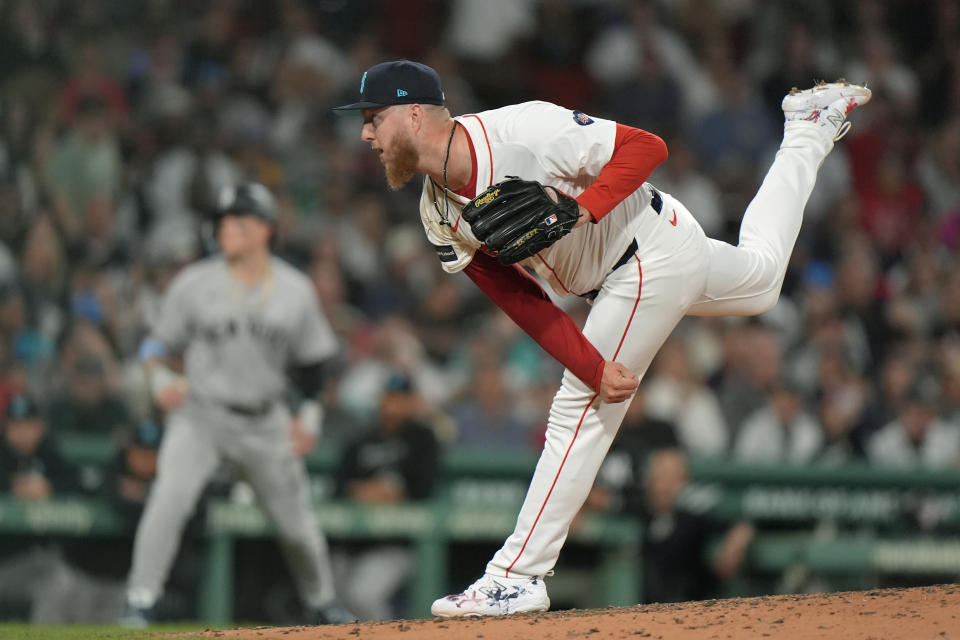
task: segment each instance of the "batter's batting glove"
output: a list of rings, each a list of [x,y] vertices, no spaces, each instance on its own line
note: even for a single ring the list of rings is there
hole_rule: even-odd
[[[573,230],[580,216],[578,202],[551,187],[545,187],[536,181],[521,179],[515,176],[508,176],[506,180],[493,185],[465,205],[463,209],[463,219],[467,221],[477,239],[484,243],[489,250],[497,254],[499,261],[504,264],[514,264],[532,256],[552,245]],[[550,188],[557,197],[556,203],[545,190]]]

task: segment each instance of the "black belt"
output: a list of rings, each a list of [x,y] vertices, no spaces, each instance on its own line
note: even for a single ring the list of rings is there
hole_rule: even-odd
[[[636,239],[634,238],[624,253],[610,270],[611,273],[628,263],[634,255],[638,249],[638,244]],[[589,300],[594,300],[601,290],[599,288],[592,291],[579,295]]]
[[[638,244],[636,239],[634,238],[623,254],[611,269],[611,273],[629,262],[638,249]]]
[[[270,401],[254,406],[248,406],[228,404],[222,405],[229,411],[248,418],[257,418],[262,417],[269,413],[273,408],[276,402]]]
[[[662,197],[657,190],[650,187],[651,197],[651,201],[650,205],[657,213],[659,215],[661,214],[663,205],[663,201]]]
[[[614,265],[609,273],[611,273],[628,263],[638,249],[638,244],[636,239],[634,238],[624,253]],[[660,216],[663,206],[663,201],[662,197],[657,190],[650,187],[651,199],[650,205]],[[579,295],[589,300],[594,300],[601,290],[596,288],[595,290]]]

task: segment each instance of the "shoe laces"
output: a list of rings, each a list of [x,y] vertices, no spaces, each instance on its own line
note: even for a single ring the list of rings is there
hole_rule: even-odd
[[[498,580],[497,576],[483,576],[467,588],[464,593],[468,595],[473,592],[479,592],[492,599],[499,600],[512,597],[516,597],[523,589],[524,584],[514,584],[506,579]],[[535,578],[530,578],[530,580],[535,580]]]
[[[833,139],[834,142],[836,142],[843,138],[848,132],[852,126],[849,121],[844,121],[839,128]]]

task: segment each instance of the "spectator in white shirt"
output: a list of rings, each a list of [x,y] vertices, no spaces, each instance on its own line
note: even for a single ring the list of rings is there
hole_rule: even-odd
[[[805,411],[798,391],[791,383],[781,380],[774,384],[769,393],[767,404],[748,417],[739,432],[733,452],[735,459],[742,462],[803,464],[811,461],[821,449],[824,439],[822,430],[815,418]]]
[[[708,387],[693,366],[684,341],[673,339],[664,344],[657,356],[652,377],[644,383],[648,417],[674,423],[678,441],[685,453],[692,456],[726,456],[730,440],[727,425],[716,394]]]
[[[920,381],[912,387],[898,416],[873,435],[866,448],[869,461],[873,464],[899,466],[923,465],[934,467],[956,467],[960,461],[960,426],[942,418],[938,409],[939,390],[930,381]]]

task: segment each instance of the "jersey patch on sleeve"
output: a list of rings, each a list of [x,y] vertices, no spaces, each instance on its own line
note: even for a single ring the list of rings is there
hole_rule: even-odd
[[[441,262],[454,262],[458,259],[455,251],[452,245],[443,245],[434,247]]]
[[[594,123],[593,119],[583,112],[576,109],[573,113],[573,118],[575,122],[579,125],[584,126]]]

